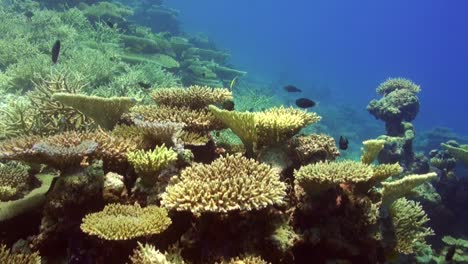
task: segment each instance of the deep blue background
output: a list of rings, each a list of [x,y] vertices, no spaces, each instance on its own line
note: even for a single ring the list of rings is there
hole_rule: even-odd
[[[215,41],[219,47],[229,50],[232,55],[232,62],[251,74],[273,79],[285,79],[305,90],[307,95],[314,99],[314,87],[319,83],[326,84],[333,90],[334,100],[329,103],[352,105],[363,111],[369,100],[376,97],[375,88],[388,77],[406,77],[421,85],[421,111],[416,121],[418,131],[437,126],[452,127],[457,133],[468,134],[468,1],[460,0],[398,0],[386,1],[364,0],[360,1],[328,0],[298,0],[282,1],[260,0],[242,0],[230,1],[208,0],[191,1],[183,0],[168,0],[166,4],[180,10],[184,30],[191,32],[203,32]]]

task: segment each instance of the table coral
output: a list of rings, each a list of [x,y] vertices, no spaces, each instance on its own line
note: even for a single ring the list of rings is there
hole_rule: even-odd
[[[110,204],[105,207],[102,211],[86,215],[83,219],[81,226],[81,230],[85,233],[91,235],[95,235],[102,239],[109,240],[128,240],[143,236],[149,236],[160,233],[167,229],[172,222],[164,208],[160,208],[156,206],[149,206],[142,208],[139,204],[132,205]]]
[[[212,88],[205,86],[191,86],[187,88],[171,88],[155,89],[152,94],[153,100],[159,105],[163,105],[173,107],[187,107],[192,109],[196,109],[205,108],[211,104],[221,104],[226,101],[233,100],[232,92],[225,88]]]
[[[267,165],[259,163],[252,159],[248,159],[239,155],[232,155],[219,158],[210,164],[196,164],[183,170],[180,175],[174,178],[162,196],[161,206],[179,211],[190,211],[196,214],[207,212],[214,212],[223,213],[235,210],[247,211],[260,209],[276,204],[281,204],[286,194],[286,185],[280,181],[278,173]]]
[[[298,164],[305,165],[310,163],[314,163],[320,161],[332,161],[336,159],[340,154],[336,146],[336,142],[332,137],[325,135],[313,134],[308,135],[302,135],[294,137],[290,141],[290,150]]]
[[[466,165],[468,165],[468,145],[461,145],[455,142],[451,141],[450,143],[450,141],[446,143],[442,143],[441,146],[460,162]]]
[[[363,147],[361,148],[362,152],[361,162],[365,163],[366,164],[370,164],[375,160],[382,149],[384,148],[385,140],[381,140],[375,139],[373,140],[367,140],[363,142]]]
[[[118,97],[106,98],[94,96],[89,96],[81,94],[55,93],[52,98],[68,106],[70,106],[78,110],[87,116],[91,118],[98,124],[105,129],[110,130],[115,126],[123,114],[137,103],[134,99],[127,97]]]
[[[437,174],[433,172],[425,174],[419,175],[415,174],[406,176],[401,179],[395,181],[387,182],[383,182],[382,195],[382,206],[388,206],[398,199],[406,195],[413,189],[421,184],[437,177]]]

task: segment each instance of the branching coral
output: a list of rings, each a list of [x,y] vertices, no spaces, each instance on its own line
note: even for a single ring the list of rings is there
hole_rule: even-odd
[[[425,182],[437,177],[437,174],[433,172],[421,175],[410,175],[406,176],[401,179],[395,181],[387,182],[382,182],[383,187],[382,192],[382,206],[388,206],[398,199],[406,195],[414,188]]]
[[[384,96],[396,90],[408,90],[414,93],[419,93],[421,89],[420,90],[420,86],[407,79],[401,78],[389,78],[384,82],[380,84],[376,90],[377,93],[383,96]]]
[[[155,122],[172,122],[185,124],[184,130],[201,133],[205,133],[212,130],[217,130],[224,129],[225,125],[213,115],[210,111],[203,109],[197,110],[193,110],[185,107],[175,108],[163,106],[156,106],[152,105],[150,106],[137,106],[132,108],[130,113],[125,116],[131,119],[140,119],[144,121]]]
[[[129,257],[133,264],[183,264],[185,263],[181,256],[179,251],[176,246],[172,246],[168,251],[163,253],[156,249],[153,245],[147,244],[142,244],[138,242],[138,247],[133,251],[133,255]]]
[[[109,240],[127,240],[143,236],[148,236],[160,233],[167,229],[171,222],[165,209],[154,206],[148,206],[144,208],[140,207],[138,204],[132,205],[110,204],[105,207],[102,211],[86,215],[83,219],[81,226],[82,231],[90,235],[95,235],[102,239]]]
[[[30,254],[17,254],[10,252],[10,251],[6,246],[6,245],[1,244],[0,247],[0,263],[11,264],[40,264],[41,262],[41,258],[38,252],[34,252]]]
[[[318,115],[292,108],[286,108],[282,107],[276,108],[272,108],[263,112],[254,112],[256,113],[245,112],[229,111],[220,109],[210,104],[209,108],[215,116],[224,122],[242,141],[247,151],[247,155],[251,156],[255,148],[281,143],[285,141],[296,134],[299,130],[308,125],[317,122],[321,119]]]
[[[159,174],[163,169],[167,167],[173,163],[177,160],[177,153],[171,149],[168,148],[164,146],[159,146],[152,150],[148,151],[140,150],[133,151],[127,153],[128,161],[130,162],[141,179],[143,184],[147,186],[153,186],[157,181]]]
[[[184,169],[178,177],[174,178],[162,196],[161,204],[168,209],[174,209],[180,211],[190,211],[196,214],[206,212],[227,212],[235,210],[247,211],[260,209],[275,204],[280,204],[285,196],[286,185],[280,181],[278,173],[267,165],[259,163],[253,160],[237,155],[230,155],[232,156],[222,157],[207,165],[203,164],[196,164],[191,167]]]
[[[52,98],[66,105],[73,107],[92,119],[98,124],[105,129],[110,130],[115,126],[122,115],[130,109],[136,103],[135,99],[124,97],[105,98],[93,96],[89,96],[78,94],[54,93]]]
[[[221,104],[226,101],[233,100],[232,94],[228,89],[224,88],[212,88],[204,86],[191,86],[187,88],[177,88],[155,89],[152,94],[154,101],[159,105],[163,105],[173,107],[187,107],[193,109],[199,109],[204,108],[211,104]]]
[[[26,98],[22,97],[16,97],[15,99],[10,99],[6,106],[0,108],[0,138],[10,138],[23,135],[29,135],[33,134],[36,130],[37,121],[35,117],[37,116],[36,109],[32,108],[30,102]]]
[[[140,132],[146,141],[152,145],[158,145],[165,144],[171,146],[177,143],[177,139],[178,139],[184,127],[184,123],[166,122],[155,122],[143,121],[136,118],[133,121],[136,127]]]
[[[367,140],[363,142],[363,147],[361,148],[362,152],[361,162],[367,164],[371,164],[377,157],[380,152],[384,147],[385,141],[383,140]]]
[[[411,201],[404,198],[400,198],[393,203],[389,209],[389,213],[391,217],[393,224],[396,241],[396,246],[395,250],[400,253],[409,254],[414,253],[416,242],[425,243],[425,239],[426,237],[434,234],[433,230],[424,226],[429,220],[421,205],[417,202]]]
[[[30,180],[28,169],[28,167],[19,163],[8,163],[4,164],[0,164],[0,201],[5,201],[16,198],[21,197],[27,189],[28,191]]]
[[[290,149],[298,163],[302,165],[313,163],[320,161],[333,161],[340,154],[336,146],[335,140],[331,137],[326,135],[311,134],[306,136],[302,135],[294,137],[290,140]]]
[[[268,264],[268,262],[267,262],[260,257],[258,256],[250,255],[246,255],[244,256],[232,258],[226,261],[217,262],[217,264]]]

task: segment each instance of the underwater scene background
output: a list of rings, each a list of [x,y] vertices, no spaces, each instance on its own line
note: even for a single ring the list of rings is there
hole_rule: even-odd
[[[111,1],[89,0],[0,0],[0,263],[468,263],[468,210],[468,134],[466,92],[468,60],[468,3],[461,1],[358,1],[233,1],[131,0]]]

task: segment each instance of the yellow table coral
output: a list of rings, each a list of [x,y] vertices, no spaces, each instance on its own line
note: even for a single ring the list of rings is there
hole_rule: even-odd
[[[137,204],[133,205],[109,204],[102,211],[86,215],[83,219],[81,226],[82,231],[90,235],[95,235],[102,239],[109,240],[127,240],[143,236],[148,236],[160,233],[167,229],[172,222],[164,208],[160,208],[156,206],[148,206],[144,208],[141,207]]]
[[[286,184],[280,181],[278,172],[272,169],[266,164],[259,163],[252,159],[248,159],[239,155],[230,155],[232,156],[222,157],[214,161],[210,164],[196,164],[183,170],[180,176],[176,177],[170,185],[166,188],[166,192],[162,196],[161,205],[167,208],[182,211],[190,211],[196,214],[206,212],[216,212],[223,213],[234,210],[240,210],[245,211],[261,209],[274,204],[281,204],[285,195]]]
[[[152,94],[153,100],[159,105],[174,107],[187,107],[193,109],[199,109],[204,108],[211,104],[221,104],[226,101],[234,99],[230,90],[225,88],[212,88],[205,86],[198,86],[196,85],[185,88],[179,87],[173,88],[155,89]]]
[[[242,141],[247,151],[247,155],[251,156],[255,148],[271,145],[284,142],[296,134],[304,127],[308,125],[319,121],[321,117],[314,113],[304,111],[292,108],[277,107],[269,109],[263,112],[245,112],[229,111],[220,109],[214,105],[210,105],[209,108],[216,117],[224,122]]]

